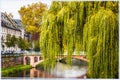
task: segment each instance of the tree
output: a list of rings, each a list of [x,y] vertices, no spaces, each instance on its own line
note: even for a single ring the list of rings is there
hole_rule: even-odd
[[[42,21],[42,17],[43,13],[47,10],[46,5],[40,2],[38,3],[32,3],[32,4],[27,6],[27,7],[25,6],[21,7],[20,11],[19,9],[19,13],[21,17],[22,21],[22,25],[25,27],[26,31],[31,33],[32,34],[37,33],[35,32],[40,32],[40,29]]]
[[[21,38],[21,37],[20,35],[17,39],[14,35],[12,36],[9,34],[7,34],[6,38],[6,42],[4,43],[8,46],[7,47],[11,48],[9,47],[15,47],[17,45],[20,49],[24,50],[29,49],[29,44],[30,46],[29,42]]]
[[[17,44],[20,49],[24,50],[29,49],[29,45],[28,41],[25,40],[20,37],[17,39]]]
[[[39,51],[40,50],[39,41],[39,36],[40,34],[39,33],[35,33],[32,37],[33,38],[31,38],[34,43],[34,45],[33,49]]]
[[[24,42],[24,48],[21,49],[26,50],[30,48],[30,44],[27,40],[23,40]]]
[[[40,45],[44,60],[48,60],[50,64],[44,63],[44,68],[46,68],[46,66],[51,66],[55,65],[56,55],[61,54],[67,52],[67,62],[71,64],[71,57],[74,52],[74,51],[79,52],[83,50],[86,51],[87,57],[89,61],[89,65],[88,76],[92,78],[117,78],[118,76],[118,1],[111,1],[105,2],[107,1],[87,2],[58,2],[56,1],[52,3],[50,8],[44,15],[42,23],[40,39]]]
[[[36,41],[35,42],[34,50],[36,51],[40,51],[39,41],[40,40]]]
[[[108,9],[104,10],[106,9],[100,9],[99,11],[90,17],[88,21],[87,21],[85,25],[84,34],[86,37],[84,41],[85,41],[86,51],[88,55],[89,56],[87,56],[89,60],[90,60],[88,73],[90,77],[97,78],[113,78],[117,77],[118,71],[118,19],[112,11]]]
[[[47,9],[47,8],[46,4],[44,4],[40,2],[38,3],[32,3],[32,4],[27,6],[27,7],[25,6],[21,7],[20,11],[19,9],[19,13],[20,15],[22,20],[22,24],[25,28],[26,31],[31,33],[31,34],[33,38],[36,33],[40,34],[41,30],[42,18],[43,14]],[[32,39],[32,43],[36,45],[35,42],[39,40],[39,38],[37,38],[37,40]],[[34,49],[34,46],[33,47]]]
[[[5,45],[6,43],[7,47],[11,48],[9,47],[15,47],[17,40],[17,39],[14,35],[12,36],[9,34],[8,33],[6,37],[6,40]]]
[[[17,42],[17,39],[14,34],[12,37],[11,35],[11,41],[10,39],[11,45],[11,47],[15,47]]]
[[[4,43],[8,46],[6,47],[11,47],[12,43],[11,45],[11,35],[9,34],[7,34],[6,38],[6,42]]]

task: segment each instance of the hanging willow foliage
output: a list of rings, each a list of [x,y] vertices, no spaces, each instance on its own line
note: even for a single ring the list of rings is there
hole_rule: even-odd
[[[52,67],[56,64],[56,59],[62,55],[63,54],[67,53],[67,63],[71,64],[71,61],[72,55],[75,51],[78,55],[81,51],[85,51],[87,55],[87,58],[90,60],[88,73],[90,77],[97,78],[99,77],[104,78],[115,78],[118,73],[118,18],[117,20],[118,12],[118,2],[105,2],[107,1],[101,2],[56,2],[54,1],[51,5],[50,9],[46,12],[45,12],[43,17],[41,30],[40,39],[40,46],[41,50],[44,60],[48,60],[48,63],[44,63],[45,70],[47,66]]]
[[[89,65],[89,69],[88,74],[91,76],[89,77],[97,78],[101,77],[102,78],[115,78],[118,73],[118,19],[112,11],[108,9],[104,10],[105,9],[100,9],[102,10],[99,10],[96,14],[92,15],[88,21],[86,22],[84,30],[85,32],[84,34],[86,38],[84,39],[86,42],[85,46],[89,46],[86,49],[86,50],[88,54],[88,58],[90,61]]]
[[[61,2],[53,2],[53,5],[51,6],[49,11],[44,14],[42,25],[43,25],[41,29],[42,30],[41,32],[40,41],[40,45],[42,52],[43,55],[45,60],[50,59],[48,60],[52,62],[54,58],[54,63],[56,58],[56,57],[60,55],[65,53],[66,52],[68,54],[67,61],[70,65],[71,61],[71,57],[76,47],[77,52],[78,50],[79,52],[82,48],[82,40],[83,34],[81,34],[83,31],[83,20],[82,16],[84,16],[83,12],[84,8],[84,3],[70,2],[66,4]],[[58,12],[57,8],[60,9]],[[55,6],[57,7],[54,7]]]

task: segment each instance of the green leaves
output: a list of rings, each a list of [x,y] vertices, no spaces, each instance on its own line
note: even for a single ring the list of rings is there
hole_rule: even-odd
[[[113,37],[118,35],[118,25],[115,24],[119,24],[118,23],[117,19],[115,15],[111,10],[108,9],[104,10],[106,9],[102,9],[100,10],[95,14],[90,17],[90,20],[88,20],[85,26],[85,31],[84,35],[88,37],[84,39],[87,41],[85,45],[83,46],[88,46],[86,50],[87,54],[88,54],[88,58],[90,61],[89,67],[89,71],[88,71],[90,76],[94,78],[100,78],[98,77],[107,78],[113,78],[117,77],[115,76],[117,72],[118,66],[117,67],[118,63],[118,51],[115,50],[118,49],[118,37],[115,38]],[[87,28],[87,33],[86,31]],[[92,74],[90,73],[93,72]],[[98,72],[99,70],[99,74]],[[117,46],[114,46],[115,45]],[[114,66],[115,65],[117,66]],[[106,72],[103,72],[104,71]]]
[[[20,37],[18,38],[13,35],[12,37],[9,33],[6,37],[6,42],[4,43],[8,46],[6,47],[15,47],[16,45],[21,49],[26,50],[24,49],[29,49],[29,43],[25,40]]]
[[[41,32],[40,27],[41,27],[42,17],[43,13],[47,10],[46,6],[47,5],[40,2],[38,3],[34,3],[30,5],[21,7],[22,8],[18,11],[21,17],[22,21],[22,25],[25,27],[26,31],[31,32],[29,33],[33,34],[37,32]]]
[[[27,40],[23,39],[20,37],[17,39],[17,44],[20,49],[25,50],[30,48],[30,44]]]
[[[15,47],[16,43],[17,43],[17,39],[14,35],[12,36],[9,34],[7,34],[6,38],[6,42],[4,43],[8,46],[6,47]]]
[[[9,34],[7,34],[6,38],[6,42],[4,43],[8,46],[6,47],[11,47],[11,35]]]
[[[90,60],[88,74],[93,78],[115,78],[118,72],[118,10],[118,2],[96,1],[98,2],[72,2],[60,2],[54,1],[51,6],[49,10],[44,14],[42,23],[40,39],[40,45],[44,59],[50,61],[50,63],[54,64],[57,56],[63,54],[67,53],[67,63],[71,64],[71,60],[73,52],[75,52],[79,54],[80,51],[85,51],[87,55],[87,59]],[[47,64],[43,65],[47,67]]]

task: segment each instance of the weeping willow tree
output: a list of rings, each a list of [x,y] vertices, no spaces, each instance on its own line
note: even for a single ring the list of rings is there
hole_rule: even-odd
[[[100,10],[96,13],[97,14],[92,15],[88,21],[86,23],[84,29],[84,33],[85,37],[84,42],[86,42],[85,46],[87,46],[86,50],[88,54],[88,56],[87,56],[90,61],[89,65],[89,69],[88,73],[91,77],[96,78],[100,78],[98,77],[105,78],[114,78],[117,76],[114,74],[118,74],[118,17],[116,16],[115,15],[111,10],[107,9],[106,10],[102,9]]]
[[[47,59],[48,63],[45,62],[44,65],[45,70],[47,66],[52,67],[55,65],[58,55],[67,54],[67,63],[71,64],[71,62],[72,54],[75,52],[79,54],[79,52],[84,50],[85,51],[87,55],[87,59],[89,60],[89,68],[88,73],[89,77],[96,78],[114,78],[119,75],[118,74],[118,17],[118,2],[74,2],[56,2],[54,1],[51,5],[50,9],[46,12],[45,12],[43,17],[41,30],[40,41],[40,49],[41,47],[43,57],[46,62]]]
[[[88,75],[93,78],[114,78],[118,77],[118,59],[119,61],[118,56],[119,56],[118,53],[118,8],[117,10],[115,6],[119,3],[107,2],[100,3],[98,2],[96,6],[94,6],[94,12],[87,17],[86,22],[84,26],[83,35],[84,33],[83,42],[84,50],[85,50],[87,54],[87,58],[88,58],[90,62],[89,63]],[[98,6],[101,4],[102,8]]]
[[[62,54],[67,53],[68,57],[67,56],[67,61],[70,65],[71,61],[71,57],[76,48],[77,52],[78,51],[82,50],[83,34],[80,33],[83,33],[83,26],[84,16],[83,18],[81,17],[85,15],[83,13],[84,7],[84,3],[70,2],[69,3],[63,2],[53,2],[51,6],[49,11],[44,14],[42,26],[41,30],[40,45],[43,54],[44,60],[49,59],[49,61],[55,63],[56,59],[57,56]]]

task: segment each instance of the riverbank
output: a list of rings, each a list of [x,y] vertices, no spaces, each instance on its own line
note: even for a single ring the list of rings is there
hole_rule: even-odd
[[[6,68],[1,69],[2,71],[1,70],[2,76],[2,77],[6,77],[5,76],[10,74],[13,73],[20,72],[18,71],[29,69],[33,67],[29,65],[17,65],[17,66]]]
[[[13,67],[18,65],[22,65],[23,63],[23,57],[21,56],[9,56],[5,57],[2,57],[1,60],[1,65],[2,63],[1,67],[2,69],[5,68]]]

